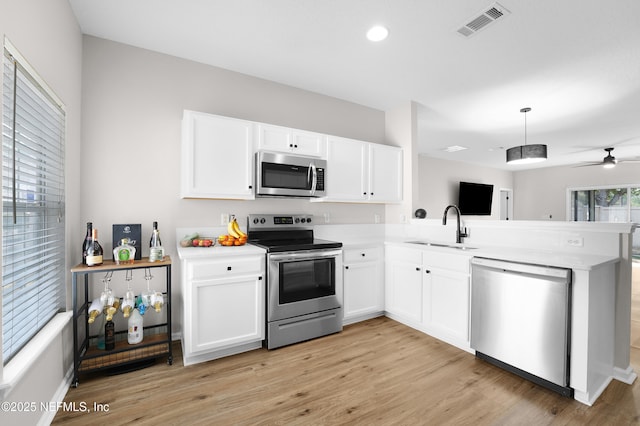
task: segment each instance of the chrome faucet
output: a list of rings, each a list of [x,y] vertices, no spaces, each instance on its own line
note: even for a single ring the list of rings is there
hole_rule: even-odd
[[[456,238],[456,243],[462,243],[462,238],[468,237],[466,226],[463,233],[461,230],[461,225],[460,212],[459,208],[455,205],[450,205],[445,208],[442,223],[445,226],[447,222],[447,214],[450,208],[453,208],[456,214],[457,221]]]

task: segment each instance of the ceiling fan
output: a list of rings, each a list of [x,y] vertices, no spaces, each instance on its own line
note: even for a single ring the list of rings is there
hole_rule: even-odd
[[[602,161],[594,162],[587,162],[575,167],[596,166],[601,166],[605,168],[611,168],[615,167],[617,163],[628,162],[640,162],[640,160],[632,159],[618,160],[611,154],[614,148],[610,147],[608,148],[604,148],[604,150],[607,154]]]

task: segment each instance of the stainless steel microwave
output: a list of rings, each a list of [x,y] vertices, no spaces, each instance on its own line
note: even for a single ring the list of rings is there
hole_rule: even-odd
[[[256,171],[255,175],[256,183],[256,196],[263,197],[271,196],[282,197],[301,197],[305,198],[325,196],[326,160],[317,158],[265,151],[258,151],[256,155]]]

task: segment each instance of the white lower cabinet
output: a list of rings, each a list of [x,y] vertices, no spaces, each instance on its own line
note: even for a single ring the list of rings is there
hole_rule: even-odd
[[[343,249],[343,260],[344,316],[343,323],[348,324],[382,315],[384,311],[384,285],[383,274],[384,264],[382,247],[364,247],[366,248]]]
[[[385,310],[396,319],[414,327],[419,327],[422,322],[424,305],[423,300],[423,281],[421,269],[421,251],[412,249],[391,246],[387,248],[385,267]]]
[[[469,351],[470,289],[470,262],[471,256],[450,251],[454,249],[432,250],[423,250],[418,248],[391,246],[387,246],[385,267],[386,271],[386,312],[393,318],[448,343]]]
[[[264,255],[254,256],[232,256],[224,258],[187,260],[183,262],[183,294],[184,300],[183,311],[183,351],[184,365],[210,360],[260,347],[264,338],[265,287],[264,274]]]
[[[425,271],[426,279],[424,303],[425,307],[425,315],[424,322],[427,327],[431,329],[433,335],[449,342],[453,342],[457,345],[469,346],[470,291],[470,278],[469,274],[439,269],[425,264]]]

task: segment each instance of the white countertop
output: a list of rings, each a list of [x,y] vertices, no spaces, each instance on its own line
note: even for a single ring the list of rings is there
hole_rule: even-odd
[[[266,253],[264,249],[250,244],[246,244],[242,246],[228,246],[216,245],[212,247],[179,247],[177,248],[179,259],[187,259],[210,258],[258,254],[262,255]]]
[[[463,250],[454,248],[431,246],[403,241],[387,241],[386,244],[398,245],[427,250],[446,251],[452,253],[464,254],[469,256],[490,258],[508,261],[542,265],[567,268],[579,270],[590,270],[599,266],[620,261],[618,256],[597,255],[568,253],[549,250],[541,250],[507,247],[476,246],[463,244],[458,246],[473,247]]]

